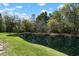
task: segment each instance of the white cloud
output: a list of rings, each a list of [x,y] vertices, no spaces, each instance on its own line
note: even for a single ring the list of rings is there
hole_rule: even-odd
[[[8,13],[9,15],[13,15],[15,14],[11,11],[9,11]]]
[[[49,8],[49,10],[52,10],[52,8]]]
[[[48,11],[48,13],[52,13],[52,11]]]
[[[48,10],[41,10],[41,12],[46,12]]]
[[[58,6],[57,9],[64,7],[63,6],[63,4],[62,4]]]
[[[4,12],[2,11],[4,10],[0,10],[0,13]]]
[[[9,3],[3,3],[4,6],[9,6]]]
[[[14,8],[12,9],[6,8],[0,11],[2,14],[6,14],[13,15]]]
[[[15,15],[19,15],[19,13],[17,12],[14,13]]]
[[[3,13],[8,12],[8,14],[13,14],[14,11],[18,8],[22,8],[22,6],[17,6],[13,8],[5,8],[1,10],[0,9],[0,13]],[[9,5],[4,3],[4,5],[8,6]]]
[[[51,13],[52,13],[52,10],[41,10],[40,13],[44,12]]]
[[[53,11],[52,8],[49,8],[47,12],[50,13]]]
[[[17,15],[19,18],[24,19],[22,18],[26,19],[30,19],[30,18],[26,13],[22,13],[16,12],[15,11],[16,8],[7,8],[0,10],[0,13],[5,14],[7,13],[9,15]]]
[[[5,14],[13,15],[14,13],[15,8],[5,8],[1,10],[0,9],[0,13]]]
[[[26,19],[29,20],[31,18],[25,13],[14,12],[14,14],[18,16],[18,17],[22,19]]]
[[[13,12],[13,11],[1,10],[0,9],[0,13],[6,15],[6,14],[11,15],[15,14]]]
[[[16,8],[23,8],[23,6],[16,6]]]
[[[23,13],[19,16],[22,18],[29,20],[31,18],[25,13]]]
[[[26,15],[26,13],[22,13],[22,15]]]
[[[3,10],[8,11],[14,11],[16,9],[14,8],[6,8]]]
[[[45,6],[47,4],[45,3],[40,3],[37,5],[41,6]]]

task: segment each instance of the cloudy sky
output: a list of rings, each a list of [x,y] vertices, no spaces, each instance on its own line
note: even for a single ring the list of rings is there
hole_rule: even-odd
[[[0,3],[0,13],[7,11],[9,14],[15,14],[22,15],[26,15],[30,16],[32,14],[36,14],[37,15],[41,13],[41,12],[48,11],[46,12],[50,13],[56,10],[57,8],[62,7],[63,4],[59,3]]]

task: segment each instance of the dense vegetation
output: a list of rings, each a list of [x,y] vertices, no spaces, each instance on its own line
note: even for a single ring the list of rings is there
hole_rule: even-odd
[[[1,13],[0,16],[0,32],[49,32],[62,33],[62,32],[65,33],[78,33],[79,31],[79,4],[71,3],[73,4],[63,4],[63,7],[62,7],[58,9],[52,13],[48,14],[47,12],[43,12],[39,15],[36,17],[35,14],[32,14],[32,17],[33,21],[28,21],[30,20],[23,18],[25,19],[18,18],[18,20],[16,20],[16,15],[12,16],[11,16],[7,14],[4,14],[3,17]]]

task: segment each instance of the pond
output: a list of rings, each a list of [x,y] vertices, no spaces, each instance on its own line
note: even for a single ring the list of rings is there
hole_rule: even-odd
[[[33,43],[43,45],[47,47],[52,48],[67,54],[70,55],[74,56],[78,56],[79,54],[79,37],[73,36],[63,36],[65,35],[52,36],[39,35],[35,35],[31,34],[33,35],[26,34],[25,36],[24,34],[22,38],[27,41]]]

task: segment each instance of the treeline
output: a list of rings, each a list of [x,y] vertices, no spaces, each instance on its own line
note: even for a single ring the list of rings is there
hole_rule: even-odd
[[[35,18],[35,15],[34,13],[32,16],[33,19],[36,18],[34,19],[36,20],[30,21],[26,19],[22,19],[16,20],[14,16],[5,15],[4,18],[0,13],[0,32],[47,32],[62,33],[78,33],[79,31],[79,4],[77,3],[73,3],[71,4],[63,4],[63,7],[60,8],[56,10],[52,13],[48,14],[47,12],[43,12],[39,15]]]

